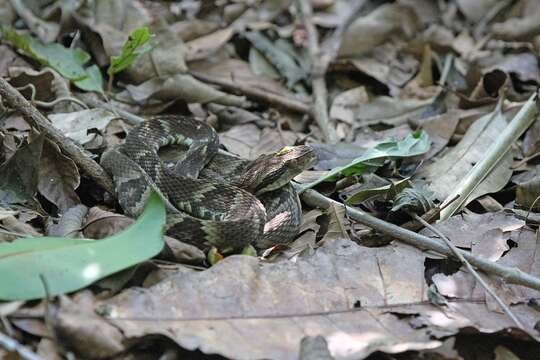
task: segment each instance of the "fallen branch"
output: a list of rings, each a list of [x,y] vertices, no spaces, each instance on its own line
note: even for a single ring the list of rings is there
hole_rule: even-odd
[[[300,101],[264,91],[259,89],[222,78],[213,77],[197,72],[193,71],[189,73],[194,77],[203,82],[217,85],[229,91],[237,91],[249,98],[260,101],[266,104],[310,115],[312,115],[309,105]]]
[[[50,123],[48,119],[42,114],[31,104],[14,88],[3,78],[0,77],[0,95],[6,101],[8,105],[21,113],[31,126],[41,130],[51,140],[59,146],[64,153],[68,156],[90,177],[105,190],[114,194],[114,188],[112,180],[100,165],[88,156],[85,153],[74,141],[66,137]]]
[[[323,208],[327,208],[333,204],[340,206],[345,206],[347,215],[354,220],[375,230],[388,235],[403,242],[424,250],[431,250],[444,255],[453,257],[452,251],[443,243],[428,237],[405,229],[372,216],[358,209],[350,207],[329,198],[311,189],[309,189],[302,193],[302,198],[308,205]],[[522,285],[540,291],[540,279],[524,272],[517,268],[508,267],[473,255],[462,250],[458,250],[469,263],[486,273],[493,274],[501,277],[508,283]]]

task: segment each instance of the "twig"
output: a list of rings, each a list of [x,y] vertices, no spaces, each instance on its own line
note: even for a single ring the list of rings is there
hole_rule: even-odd
[[[405,229],[372,216],[358,209],[346,206],[346,211],[348,216],[353,219],[380,232],[391,236],[403,242],[421,249],[426,249],[434,251],[447,256],[453,256],[452,252],[445,244],[428,237]],[[459,251],[471,264],[484,272],[502,277],[506,282],[525,286],[540,291],[540,279],[524,272],[517,268],[508,267],[473,255],[460,249]],[[345,205],[329,198],[311,189],[307,189],[302,195],[302,199],[309,205],[323,208],[327,208],[334,203],[340,206],[345,206]]]
[[[336,57],[342,42],[343,36],[348,27],[355,18],[357,13],[361,10],[366,2],[365,0],[358,0],[354,1],[348,15],[336,29],[332,35],[324,41],[320,49],[317,30],[312,21],[313,13],[312,6],[309,0],[298,0],[302,21],[306,31],[308,39],[308,48],[312,62],[312,76],[313,100],[314,106],[313,117],[322,131],[326,141],[332,143],[337,142],[337,136],[334,128],[330,123],[328,112],[328,94],[326,85],[325,76],[328,66]]]
[[[312,115],[309,105],[303,102],[268,92],[263,91],[253,87],[248,86],[222,78],[213,77],[197,72],[191,71],[190,74],[201,81],[217,85],[229,91],[238,91],[250,98],[263,102],[267,104],[305,114]]]
[[[47,137],[57,144],[61,149],[68,156],[99,185],[108,192],[114,193],[114,187],[111,179],[101,166],[85,154],[83,150],[72,140],[66,137],[48,121],[48,119],[43,115],[3,78],[0,77],[0,94],[10,106],[20,112],[30,124],[30,125],[43,131]]]
[[[14,87],[19,91],[26,89],[30,89],[31,93],[30,103],[40,107],[49,108],[53,108],[57,104],[64,101],[68,102],[72,102],[77,104],[86,109],[88,109],[88,106],[78,99],[70,96],[62,96],[55,99],[53,101],[47,102],[36,100],[35,101],[36,91],[34,84],[29,83],[25,85],[20,87]]]
[[[310,54],[312,65],[311,73],[312,81],[313,103],[314,107],[313,116],[317,124],[321,130],[324,138],[326,142],[331,143],[337,142],[337,135],[334,126],[330,124],[328,112],[328,96],[325,78],[327,67],[326,61],[323,61],[323,57],[319,48],[319,43],[317,31],[312,20],[312,7],[309,0],[298,0],[302,20],[307,34],[308,42],[308,49]]]
[[[487,151],[482,159],[476,163],[474,167],[469,172],[459,183],[455,189],[448,197],[448,199],[460,194],[460,199],[449,206],[441,212],[441,220],[447,219],[460,209],[464,205],[471,194],[490,172],[499,162],[510,148],[513,143],[519,138],[532,123],[535,119],[538,112],[538,107],[536,103],[537,98],[537,94],[534,92],[523,106]]]
[[[27,360],[44,360],[44,359],[26,347],[22,345],[14,339],[0,332],[0,346],[9,351],[13,351],[17,352],[22,359]]]
[[[525,326],[495,292],[482,278],[478,273],[471,265],[463,256],[455,245],[441,232],[436,228],[427,222],[421,217],[414,213],[409,213],[415,220],[419,222],[431,231],[442,239],[451,250],[454,256],[458,258],[465,266],[473,276],[495,300],[503,310],[514,322],[519,328],[526,332],[528,331]]]

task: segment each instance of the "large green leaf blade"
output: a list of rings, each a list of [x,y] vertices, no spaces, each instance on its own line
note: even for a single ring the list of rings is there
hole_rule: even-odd
[[[425,131],[418,131],[411,134],[399,141],[389,140],[381,142],[376,146],[367,150],[364,154],[355,159],[345,166],[339,167],[333,169],[316,181],[304,185],[298,190],[301,192],[325,181],[332,181],[341,176],[361,175],[375,170],[384,164],[385,160],[390,159],[394,159],[410,157],[421,155],[425,153],[429,150],[430,144],[429,137]]]
[[[44,278],[49,295],[56,295],[81,289],[104,277],[142,262],[158,254],[164,245],[162,237],[166,216],[164,203],[155,192],[150,197],[143,213],[135,223],[120,233],[102,240],[90,241],[49,237],[25,239],[21,239],[9,244],[1,244],[0,249],[0,300],[27,300],[41,298],[47,296],[43,280]]]

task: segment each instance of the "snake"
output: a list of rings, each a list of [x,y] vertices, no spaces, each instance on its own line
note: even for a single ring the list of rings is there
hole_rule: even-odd
[[[153,192],[157,192],[167,205],[166,233],[177,240],[194,245],[202,249],[213,247],[224,250],[241,249],[249,245],[262,249],[291,242],[297,234],[301,220],[301,206],[298,195],[291,184],[293,178],[312,165],[315,160],[313,149],[306,145],[286,147],[275,153],[261,155],[251,162],[220,151],[219,136],[211,126],[191,116],[171,115],[160,115],[149,118],[129,131],[123,144],[110,148],[102,154],[100,164],[113,179],[117,201],[127,216],[136,217],[140,215],[148,198]],[[163,150],[173,147],[178,156],[173,160],[163,159]]]

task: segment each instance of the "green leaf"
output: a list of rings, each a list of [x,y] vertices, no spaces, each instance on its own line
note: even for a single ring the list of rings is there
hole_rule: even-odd
[[[385,160],[417,156],[425,153],[429,150],[430,144],[428,135],[423,131],[418,131],[409,135],[400,141],[388,140],[382,142],[367,151],[359,157],[355,159],[347,165],[330,170],[326,175],[315,181],[302,186],[299,191],[302,192],[322,182],[335,180],[340,176],[344,176],[361,175],[365,173],[372,172],[384,164]]]
[[[130,35],[128,39],[124,44],[120,55],[111,57],[110,65],[107,71],[110,77],[111,76],[125,69],[129,66],[141,55],[151,50],[151,46],[144,46],[149,40],[151,36],[147,27],[141,27],[134,30]]]
[[[53,237],[27,238],[19,239],[11,243],[0,243],[0,300],[27,300],[41,298],[47,296],[42,279],[44,279],[50,296],[74,291],[85,287],[102,278],[151,258],[160,252],[164,244],[162,237],[166,216],[164,203],[155,192],[149,198],[144,211],[136,222],[125,230],[108,238],[100,240],[76,239]]]
[[[27,34],[22,35],[11,29],[6,28],[2,28],[3,39],[17,48],[25,55],[34,59],[44,65],[49,66],[56,70],[64,77],[70,80],[79,80],[85,78],[87,75],[83,65],[90,59],[90,55],[82,50],[66,48],[60,44],[56,43],[44,44],[40,41]]]
[[[86,69],[87,77],[81,80],[73,81],[74,85],[83,90],[87,91],[91,91],[103,93],[103,80],[101,72],[97,65],[92,65]]]
[[[72,81],[75,85],[84,90],[102,92],[102,78],[99,69],[96,65],[86,68],[84,66],[91,58],[87,52],[77,48],[67,48],[57,43],[44,44],[39,40],[27,34],[19,34],[15,30],[5,27],[0,27],[3,40],[19,50],[22,54],[38,61],[41,65],[50,67],[57,71],[60,75],[67,79]]]

